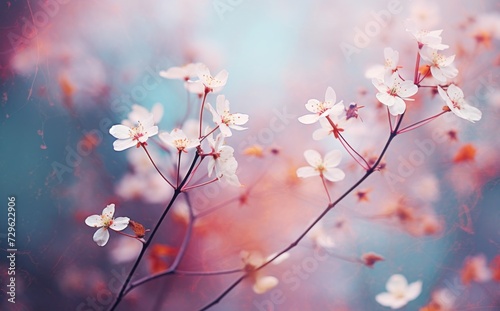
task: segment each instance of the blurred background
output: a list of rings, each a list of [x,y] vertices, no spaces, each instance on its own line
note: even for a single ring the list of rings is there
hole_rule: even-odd
[[[248,0],[118,1],[43,0],[37,1],[5,1],[1,3],[0,36],[0,159],[2,212],[0,216],[2,249],[6,249],[7,196],[16,196],[16,305],[1,299],[0,310],[107,310],[114,296],[116,279],[121,284],[136,257],[140,243],[112,233],[109,243],[101,249],[91,240],[94,230],[83,223],[87,216],[100,213],[109,202],[117,205],[116,216],[128,216],[152,229],[172,193],[144,160],[141,150],[113,151],[109,128],[126,118],[134,103],[150,109],[159,104],[164,108],[159,131],[190,126],[185,116],[196,121],[199,102],[197,95],[187,93],[182,81],[160,78],[159,71],[193,62],[204,62],[214,74],[225,68],[230,77],[222,92],[231,103],[231,111],[249,114],[248,130],[234,133],[226,142],[234,148],[243,189],[216,184],[192,192],[195,211],[223,206],[196,223],[191,241],[180,268],[192,271],[215,271],[242,267],[240,253],[243,249],[268,255],[289,245],[328,204],[319,179],[297,180],[294,170],[306,164],[302,151],[312,148],[324,153],[342,146],[332,138],[314,142],[312,134],[320,125],[301,125],[296,118],[307,113],[304,105],[311,97],[322,101],[327,87],[334,87],[338,100],[365,106],[344,135],[355,148],[369,158],[379,154],[388,136],[387,115],[375,98],[376,90],[365,72],[384,61],[383,49],[388,46],[400,51],[401,73],[411,79],[418,47],[403,22],[410,17],[424,30],[443,29],[443,43],[451,46],[444,54],[455,55],[459,76],[454,80],[464,91],[468,102],[482,111],[483,118],[474,124],[450,114],[396,138],[385,158],[386,170],[374,175],[330,212],[314,235],[303,240],[284,263],[264,269],[263,274],[276,276],[281,284],[263,295],[253,294],[251,282],[243,282],[212,310],[385,310],[375,300],[392,274],[404,274],[409,282],[423,281],[422,293],[405,310],[419,310],[436,302],[456,310],[500,310],[500,209],[498,116],[500,111],[500,5],[497,0],[461,1],[304,1],[300,2]],[[238,275],[198,277],[168,276],[141,286],[127,295],[118,310],[197,310],[218,296]],[[168,268],[186,231],[185,200],[179,200],[165,221],[151,251],[139,268],[138,277]],[[444,103],[431,89],[422,88],[408,106],[407,125],[439,112]],[[364,174],[345,151],[340,167],[348,174],[344,181],[329,185],[333,198],[338,197]],[[154,143],[151,152],[162,170],[172,170],[172,158]],[[371,251],[385,258],[371,269],[358,260]],[[1,295],[6,297],[7,261],[4,254],[0,259]],[[326,257],[315,256],[322,246],[317,237],[323,234],[333,239]],[[209,95],[208,102],[214,104],[216,95]]]

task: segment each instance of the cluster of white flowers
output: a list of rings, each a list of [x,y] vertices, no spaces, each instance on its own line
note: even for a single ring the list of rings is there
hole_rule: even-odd
[[[179,161],[176,165],[181,166],[180,156],[195,148],[202,161],[206,158],[208,163],[207,177],[211,177],[215,173],[215,180],[220,180],[236,186],[241,186],[236,173],[238,164],[234,156],[234,149],[225,144],[225,138],[232,136],[231,130],[246,130],[241,125],[248,123],[249,115],[238,113],[231,113],[229,108],[230,104],[224,95],[217,96],[215,108],[205,101],[209,93],[219,91],[227,84],[228,72],[223,70],[213,77],[207,66],[201,63],[193,63],[180,67],[173,67],[158,74],[163,77],[169,79],[179,79],[183,80],[188,91],[199,94],[203,100],[200,107],[200,118],[202,118],[204,108],[211,112],[214,125],[206,128],[204,135],[202,133],[203,120],[199,120],[198,138],[191,133],[186,134],[181,128],[175,128],[169,132],[160,132],[157,125],[161,120],[163,113],[163,107],[159,104],[154,106],[151,112],[145,108],[138,105],[133,105],[127,119],[120,124],[114,125],[110,128],[109,133],[116,138],[113,145],[115,151],[122,151],[135,146],[147,148],[149,138],[159,134],[159,141],[155,141],[163,148],[172,148],[178,155]],[[160,168],[154,163],[144,163],[144,159],[153,162],[150,151],[146,150],[146,154],[143,158],[131,157],[134,174],[126,174],[118,186],[117,191],[121,196],[127,199],[141,198],[148,202],[153,203],[161,202],[166,199],[164,194],[171,194],[167,191],[157,191],[161,187],[161,183],[166,181],[175,189],[175,185],[160,173]],[[101,227],[94,236],[94,240],[98,245],[103,246],[107,243],[109,236],[108,230],[121,231],[127,227],[130,218],[124,217],[113,219],[114,209],[113,203],[104,210],[102,216],[94,215],[86,218],[86,224],[93,227]],[[179,173],[177,173],[177,187],[179,187]],[[214,140],[214,132],[220,131]],[[153,193],[163,193],[159,197]],[[149,164],[149,169],[143,168]]]
[[[419,29],[413,21],[407,21],[406,30],[417,40],[419,51],[419,56],[422,60],[422,64],[428,71],[420,74],[424,76],[417,75],[413,80],[405,80],[398,69],[402,68],[399,64],[399,52],[389,47],[385,48],[384,53],[385,62],[383,66],[376,66],[370,69],[367,73],[367,77],[372,78],[372,82],[378,91],[376,97],[380,102],[388,107],[390,113],[395,116],[403,114],[406,110],[406,101],[413,101],[412,97],[418,92],[419,84],[426,78],[431,77],[443,86],[438,86],[439,93],[453,113],[462,118],[472,122],[477,121],[481,118],[481,112],[477,109],[467,104],[464,99],[463,93],[460,88],[449,82],[458,75],[458,70],[453,64],[456,55],[446,56],[438,52],[450,47],[442,43],[442,30],[427,31]],[[447,87],[447,93],[443,90]]]

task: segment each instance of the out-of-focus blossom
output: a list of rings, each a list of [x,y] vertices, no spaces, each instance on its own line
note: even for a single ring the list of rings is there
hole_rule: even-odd
[[[445,82],[449,79],[455,78],[458,74],[458,71],[452,64],[456,56],[454,55],[447,57],[441,54],[439,54],[437,50],[429,48],[423,48],[419,52],[423,60],[429,63],[431,73],[433,77],[437,80],[441,82]]]
[[[372,82],[379,92],[376,95],[377,99],[384,105],[388,106],[389,110],[392,115],[399,115],[405,112],[406,108],[406,104],[405,101],[412,101],[413,99],[409,98],[417,93],[418,88],[413,82],[408,80],[404,81],[399,77],[398,73],[393,73],[388,79],[384,79],[384,82],[377,79],[373,79]]]
[[[441,34],[443,30],[437,30],[431,31],[423,30],[418,27],[415,22],[411,20],[406,20],[406,31],[410,32],[415,38],[419,44],[419,45],[426,46],[433,49],[439,50],[443,50],[448,48],[450,46],[442,44]]]
[[[387,79],[401,67],[398,66],[399,60],[399,52],[394,50],[387,46],[384,50],[384,65],[375,65],[369,68],[365,73],[365,77],[371,79],[376,79],[382,81],[385,79]]]
[[[310,166],[304,167],[297,169],[297,176],[303,178],[315,176],[321,176],[325,178],[330,181],[335,182],[343,180],[345,177],[345,173],[340,169],[336,167],[340,163],[342,155],[340,150],[333,150],[326,154],[324,160],[321,156],[318,151],[312,150],[306,150],[304,153],[304,157]]]
[[[228,76],[228,72],[225,70],[220,71],[215,77],[212,76],[207,66],[203,64],[198,64],[197,69],[197,75],[200,81],[207,89],[212,90],[214,89],[224,87],[227,82]]]
[[[184,132],[180,129],[176,128],[169,133],[168,132],[164,132],[159,135],[160,139],[166,144],[175,148],[180,152],[187,152],[188,149],[194,148],[200,145],[199,139],[192,139],[188,138]]]
[[[166,70],[160,71],[159,74],[162,77],[168,79],[178,79],[187,81],[188,80],[193,77],[197,77],[198,69],[201,64],[199,63],[190,63],[179,67],[172,67]]]
[[[151,111],[140,105],[135,105],[137,104],[132,105],[132,109],[128,115],[128,119],[122,120],[122,124],[129,127],[133,127],[137,122],[141,120],[145,120],[149,119],[152,114],[154,124],[158,124],[161,120],[163,116],[164,109],[162,104],[157,103],[152,107]]]
[[[250,275],[253,282],[252,290],[257,294],[263,294],[278,285],[279,281],[276,277],[272,276],[264,276],[259,273],[259,271],[255,271],[255,269],[263,264],[274,256],[272,255],[264,259],[260,253],[254,252],[242,251],[240,255],[245,265],[245,269]],[[274,260],[281,262],[288,257],[285,253]]]
[[[500,14],[495,13],[493,14],[485,14],[478,16],[475,23],[472,28],[472,35],[473,37],[479,45],[483,45],[487,48],[491,48],[493,39],[500,39]]]
[[[491,278],[491,272],[488,266],[486,257],[483,253],[478,255],[466,258],[464,265],[461,271],[461,279],[463,284],[468,285],[473,282],[477,282],[480,283],[489,281]]]
[[[86,218],[85,222],[89,227],[99,228],[93,236],[93,240],[100,246],[105,246],[109,239],[109,233],[108,229],[116,231],[120,231],[124,230],[128,226],[130,219],[127,217],[123,217],[113,218],[115,211],[115,204],[110,204],[105,208],[104,208],[101,215],[92,215]]]
[[[425,175],[418,177],[412,185],[411,189],[413,193],[417,197],[428,202],[432,202],[436,201],[439,197],[440,193],[439,186],[439,182],[435,175],[431,174],[425,174]]]
[[[158,132],[158,127],[154,125],[154,118],[152,114],[146,119],[142,120],[138,120],[135,127],[129,127],[125,125],[120,124],[114,125],[110,128],[109,133],[117,139],[113,144],[114,150],[117,151],[122,151],[131,147],[135,146],[139,147],[141,144],[145,144],[149,137],[155,136]]]
[[[228,137],[233,135],[230,129],[241,130],[245,130],[246,128],[239,126],[248,123],[249,116],[245,114],[237,113],[230,113],[229,108],[230,104],[228,100],[226,100],[224,95],[218,95],[216,101],[216,110],[207,102],[207,106],[211,113],[213,117],[213,122],[217,124],[223,136]]]
[[[340,115],[344,110],[343,101],[336,103],[336,94],[334,90],[330,87],[328,87],[325,94],[325,100],[322,102],[316,99],[310,99],[305,105],[307,110],[313,113],[302,116],[298,118],[299,122],[306,124],[311,124],[317,122],[321,118],[331,114],[336,115]]]
[[[421,311],[450,311],[454,310],[454,306],[456,298],[456,295],[446,288],[442,288],[433,292],[429,303],[423,307],[418,310]]]
[[[113,263],[117,264],[129,262],[137,258],[142,248],[142,243],[134,239],[128,238],[130,237],[121,236],[113,247],[109,254],[111,259]]]
[[[377,302],[383,306],[392,308],[393,309],[398,309],[404,306],[409,302],[415,299],[420,295],[422,288],[422,281],[417,281],[409,284],[404,276],[399,274],[396,274],[391,276],[386,284],[386,288],[387,292],[382,293],[378,294],[375,298]]]
[[[446,92],[438,85],[438,91],[440,95],[445,101],[447,105],[452,112],[459,117],[472,122],[478,121],[481,119],[482,115],[481,111],[475,107],[471,106],[465,101],[463,92],[460,88],[453,84],[448,86]]]
[[[440,19],[439,8],[436,2],[430,1],[415,1],[411,3],[410,10],[410,19],[414,21],[417,27],[421,29],[430,29],[434,27],[438,24]]]
[[[326,233],[324,228],[322,222],[319,222],[319,223],[315,225],[309,233],[309,235],[316,247],[328,249],[335,247],[335,242],[332,236]]]

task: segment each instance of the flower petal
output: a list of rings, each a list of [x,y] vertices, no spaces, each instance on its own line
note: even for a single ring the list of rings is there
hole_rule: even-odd
[[[340,181],[344,179],[345,178],[345,174],[341,169],[335,168],[330,168],[323,172],[323,176],[328,180],[334,182]]]
[[[254,292],[257,294],[262,294],[268,291],[278,285],[279,282],[278,279],[272,276],[265,276],[257,279],[253,287]]]
[[[103,209],[102,214],[104,216],[108,218],[112,219],[113,216],[115,212],[115,204],[109,204]]]
[[[93,240],[100,246],[105,246],[109,239],[109,233],[107,229],[105,228],[100,228],[95,232],[93,236]]]
[[[115,151],[122,151],[136,145],[136,143],[134,140],[130,139],[120,139],[113,142],[113,147]]]
[[[321,164],[323,163],[323,161],[320,154],[316,151],[311,149],[304,151],[304,156],[306,160],[312,167],[316,167]]]
[[[406,293],[406,299],[409,301],[411,301],[415,299],[420,295],[422,288],[422,281],[418,281],[411,283],[408,287]]]
[[[127,217],[118,217],[112,221],[114,222],[108,227],[116,231],[121,231],[125,229],[128,225],[130,221],[131,220]]]
[[[377,295],[376,294],[375,300],[381,305],[387,307],[392,307],[393,304],[395,300],[394,296],[389,293],[381,293]]]
[[[333,167],[337,166],[340,162],[342,157],[342,152],[339,150],[332,150],[325,155],[323,163],[324,163],[325,167]]]
[[[85,219],[85,222],[88,226],[93,227],[102,227],[104,224],[101,216],[99,215],[91,215]]]
[[[332,106],[334,103],[335,105],[336,98],[336,94],[332,87],[328,87],[325,94],[325,102],[330,102]]]
[[[320,106],[321,102],[316,99],[310,99],[305,105],[306,109],[311,112],[315,113],[319,113],[321,109],[320,110]]]
[[[306,167],[302,167],[298,169],[297,170],[296,172],[298,177],[302,178],[306,178],[314,176],[319,176],[319,172],[312,167],[308,166]]]
[[[130,138],[130,134],[131,130],[130,128],[124,125],[120,124],[116,125],[114,125],[110,128],[109,133],[113,136],[118,139],[125,139]]]
[[[317,120],[318,122],[319,116],[316,114],[307,114],[309,115],[305,115],[298,118],[298,121],[304,124],[311,124],[316,122]]]
[[[395,274],[390,277],[388,281],[387,280],[386,288],[389,293],[401,292],[405,292],[407,289],[408,284],[406,279],[403,275],[399,274]]]

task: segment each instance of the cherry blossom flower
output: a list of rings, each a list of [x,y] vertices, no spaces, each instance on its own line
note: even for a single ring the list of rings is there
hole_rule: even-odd
[[[302,116],[298,118],[299,122],[306,124],[311,124],[317,122],[320,118],[325,117],[330,114],[339,115],[344,111],[343,100],[335,104],[336,98],[336,94],[334,90],[330,87],[328,87],[325,94],[325,100],[322,102],[316,99],[310,99],[305,105],[307,110],[313,113]]]
[[[335,247],[335,242],[332,236],[326,233],[323,225],[321,221],[319,223],[315,225],[309,233],[309,235],[312,240],[317,247],[328,249]]]
[[[158,127],[154,125],[154,118],[151,113],[148,118],[144,119],[144,121],[138,120],[135,127],[129,127],[122,124],[114,125],[110,128],[109,133],[117,139],[113,144],[114,150],[117,151],[122,151],[136,145],[138,147],[141,145],[145,145],[148,138],[153,136],[158,133]]]
[[[380,92],[376,94],[377,99],[384,105],[388,106],[389,110],[392,115],[399,115],[403,113],[406,109],[406,105],[405,101],[412,101],[413,99],[409,98],[417,93],[418,87],[411,81],[404,81],[399,77],[398,73],[393,73],[389,78],[382,81],[375,79],[371,80],[373,84],[376,88]]]
[[[257,294],[263,294],[278,285],[279,281],[276,277],[272,276],[262,276],[260,272],[254,270],[275,256],[275,255],[268,256],[265,260],[259,252],[254,252],[242,251],[240,255],[245,265],[245,270],[250,273],[252,279],[254,283],[252,289]],[[288,258],[288,253],[285,253],[280,256],[274,261],[277,264]]]
[[[312,136],[314,140],[321,140],[333,133],[335,138],[339,139],[339,133],[344,131],[347,126],[351,123],[345,116],[336,115],[333,113],[338,111],[333,111],[329,116],[331,122],[325,118],[321,118],[319,121],[321,128],[314,131]],[[332,126],[332,122],[333,124],[335,126]]]
[[[398,70],[399,54],[399,52],[387,46],[384,50],[384,57],[385,59],[384,66],[388,72],[389,70],[391,74]]]
[[[236,174],[238,164],[234,156],[234,150],[231,146],[224,145],[224,137],[222,133],[214,139],[212,134],[207,135],[207,141],[211,150],[209,156],[207,156],[208,160],[208,178],[212,175],[215,169],[216,177],[223,181],[235,186],[241,186],[238,178]],[[211,130],[207,127],[204,133],[209,133]]]
[[[101,215],[93,215],[86,218],[85,222],[89,227],[99,228],[93,236],[93,240],[100,246],[105,246],[109,239],[109,233],[108,229],[116,231],[121,231],[125,229],[128,225],[130,220],[128,217],[123,217],[113,218],[115,210],[115,204],[110,204],[105,208],[104,208]]]
[[[443,30],[436,30],[432,31],[422,30],[418,28],[415,22],[411,20],[406,20],[406,31],[410,32],[415,38],[419,44],[419,46],[427,46],[432,49],[441,50],[447,49],[449,46],[441,43],[442,41],[441,34]]]
[[[223,136],[228,137],[233,135],[230,129],[241,130],[245,130],[246,128],[239,126],[248,123],[249,116],[245,114],[237,113],[233,114],[229,112],[229,106],[230,104],[228,100],[226,100],[224,95],[218,95],[216,101],[216,110],[207,102],[207,106],[211,113],[213,117],[213,121],[218,125],[221,132]]]
[[[433,77],[437,80],[441,82],[446,82],[446,80],[456,77],[458,73],[458,71],[452,64],[456,56],[454,55],[447,57],[443,55],[439,54],[437,50],[428,48],[424,48],[420,50],[420,54],[423,60],[430,63],[430,70]]]
[[[422,281],[417,281],[408,285],[406,278],[402,275],[396,274],[390,277],[386,285],[387,292],[382,293],[378,294],[375,298],[377,302],[383,306],[392,308],[393,309],[398,309],[404,306],[409,302],[415,299],[420,295],[422,288]]]
[[[181,129],[177,128],[168,133],[169,132],[164,132],[159,135],[160,139],[165,143],[175,148],[180,152],[187,152],[188,149],[194,148],[200,145],[199,139],[189,139]]]
[[[131,111],[128,115],[128,119],[122,120],[122,124],[129,127],[133,127],[139,120],[145,120],[149,118],[153,115],[154,124],[158,124],[161,120],[163,115],[163,104],[157,103],[152,107],[151,112],[149,110],[142,106],[134,104]]]
[[[461,273],[462,284],[468,285],[472,282],[476,282],[480,283],[485,282],[490,280],[492,275],[487,263],[487,257],[483,254],[479,254],[471,257],[467,257],[464,263]]]
[[[330,181],[334,182],[343,180],[345,177],[345,173],[340,169],[336,167],[341,161],[341,150],[333,150],[326,154],[323,160],[321,156],[317,151],[313,150],[306,150],[304,153],[304,157],[310,166],[304,167],[297,169],[297,176],[303,178],[315,176],[320,176],[325,178]]]
[[[225,70],[220,71],[214,78],[211,74],[210,71],[206,65],[200,63],[197,67],[197,75],[200,81],[205,87],[211,91],[216,88],[220,88],[224,86],[227,82],[228,76],[228,72]]]
[[[159,74],[162,77],[168,79],[178,79],[187,81],[188,80],[192,77],[196,77],[198,72],[198,69],[201,64],[202,63],[191,63],[178,67],[172,67],[167,70],[160,71]]]
[[[481,119],[482,115],[481,111],[475,107],[471,106],[465,101],[463,92],[460,88],[453,84],[448,86],[446,92],[440,87],[438,85],[438,91],[440,95],[445,101],[447,105],[452,112],[459,117],[474,123],[475,121],[479,121]]]
[[[476,41],[479,45],[483,45],[487,48],[491,48],[493,38],[500,39],[500,15],[497,13],[492,13],[488,14],[483,14],[478,16],[472,30],[472,36]]]

